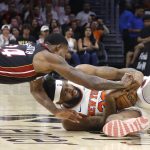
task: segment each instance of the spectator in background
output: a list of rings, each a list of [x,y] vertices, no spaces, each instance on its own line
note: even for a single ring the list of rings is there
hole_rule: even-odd
[[[64,8],[65,13],[60,16],[59,19],[59,23],[62,25],[66,24],[67,26],[70,22],[71,8],[69,5],[66,5]]]
[[[37,40],[39,38],[40,30],[40,26],[35,18],[32,20],[31,27],[31,35]]]
[[[15,4],[13,3],[9,3],[8,7],[8,11],[4,13],[3,18],[3,22],[5,19],[5,22],[10,23],[11,19],[18,15],[19,14],[17,9],[16,8]]]
[[[69,52],[71,56],[70,63],[74,66],[81,64],[80,63],[80,59],[77,53],[77,43],[76,39],[73,38],[73,31],[71,27],[67,27],[65,30],[65,37],[68,42]]]
[[[62,35],[62,31],[60,26],[57,26],[53,28],[51,32],[52,33],[61,33]]]
[[[11,30],[12,36],[13,34],[15,38],[18,39],[19,35],[20,35],[20,31],[19,28],[15,27],[12,27]]]
[[[134,48],[137,44],[137,39],[141,30],[144,28],[144,24],[143,20],[144,10],[142,7],[136,7],[135,9],[135,13],[132,19],[129,23],[128,25],[129,39],[129,50],[126,55],[126,67],[129,67],[129,63],[130,64],[134,49]]]
[[[24,24],[22,30],[22,35],[19,36],[17,40],[19,44],[23,45],[29,43],[36,43],[36,39],[31,35],[31,26],[28,24]]]
[[[78,45],[80,60],[82,64],[88,64],[95,65],[95,67],[98,63],[98,59],[97,52],[96,52],[99,48],[97,41],[96,41],[92,35],[92,32],[90,27],[86,27],[84,31],[84,37],[79,39],[78,41]]]
[[[31,7],[30,3],[27,3],[24,7],[22,13],[23,22],[30,23],[32,19],[33,18],[35,17],[32,17],[32,5]]]
[[[12,18],[10,24],[12,29],[14,27],[19,28],[19,24],[17,19],[18,18],[14,17]]]
[[[2,33],[0,35],[0,46],[4,46],[9,44],[11,40],[14,40],[15,42],[16,38],[10,33],[10,25],[5,24],[5,26],[4,24],[1,28]]]
[[[129,43],[129,37],[128,26],[130,22],[131,22],[134,15],[132,11],[132,7],[131,5],[127,5],[126,3],[124,11],[121,13],[119,20],[119,24],[120,32],[121,32],[124,44],[124,55],[126,58],[126,53],[130,50]]]
[[[50,23],[51,19],[55,19],[58,20],[59,19],[58,16],[57,12],[53,9],[52,4],[48,3],[47,4],[40,8],[40,13],[43,19],[44,24],[49,23]],[[50,20],[47,20],[49,16]]]
[[[100,22],[96,21],[98,20],[92,21],[91,26],[92,33],[95,39],[98,43],[100,43],[104,35],[110,34],[109,33],[110,31],[109,30],[106,26],[106,24],[105,26],[103,22],[100,18],[99,21]]]
[[[37,21],[39,25],[43,25],[44,23],[44,19],[41,13],[40,14],[40,10],[39,6],[35,6],[33,9],[33,14],[32,18],[35,18]]]
[[[145,45],[145,44],[150,42],[150,15],[145,15],[143,19],[144,23],[144,27],[141,31],[138,38],[137,39],[137,40],[139,44],[137,45],[136,46],[133,54],[131,60],[131,62],[129,62],[129,65],[133,65],[135,63],[136,59],[138,56],[142,48],[143,49]]]
[[[88,23],[89,16],[91,15],[95,15],[96,17],[96,14],[94,12],[90,11],[90,4],[88,3],[84,3],[83,10],[84,11],[81,11],[77,14],[76,19],[80,20],[80,25],[83,26]]]
[[[82,29],[79,25],[78,27],[77,20],[72,20],[74,21],[71,21],[70,25],[72,29],[74,34],[73,36],[76,40],[80,40],[78,39],[81,38],[82,33]]]
[[[6,0],[0,0],[0,14],[2,15],[6,12],[8,11],[8,1]]]
[[[58,27],[61,28],[59,23],[58,20],[54,19],[52,19],[52,21],[50,23],[50,31],[52,32],[54,28]],[[61,29],[60,28],[60,30],[61,30]]]
[[[58,0],[55,4],[54,9],[57,13],[59,17],[65,14],[64,5],[65,7],[65,0]]]
[[[150,15],[150,0],[143,0],[143,2],[145,10],[145,15]]]
[[[53,18],[52,14],[50,13],[52,12],[47,12],[46,15],[46,20],[45,24],[50,24]]]
[[[45,38],[49,35],[49,27],[47,25],[43,25],[40,30],[39,40],[38,38],[37,43],[44,43]]]

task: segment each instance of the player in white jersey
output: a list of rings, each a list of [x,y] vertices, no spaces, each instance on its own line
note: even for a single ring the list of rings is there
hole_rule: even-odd
[[[53,100],[65,108],[74,110],[85,115],[84,119],[81,119],[79,123],[74,123],[67,120],[63,120],[63,125],[66,130],[76,130],[74,131],[83,130],[100,130],[104,126],[103,130],[105,134],[112,136],[122,136],[126,135],[131,132],[140,131],[148,126],[148,122],[147,118],[143,116],[143,112],[140,108],[131,107],[130,109],[119,112],[116,108],[116,102],[110,98],[110,96],[116,98],[124,92],[123,90],[117,91],[110,94],[110,91],[97,91],[88,89],[84,87],[71,82],[66,82],[58,81],[54,82],[47,76],[44,81],[43,86],[46,92],[49,96],[51,100]],[[139,83],[138,87],[133,89],[128,90],[134,90],[130,97],[134,94],[136,95],[137,88],[141,85],[143,77],[142,73],[133,69],[118,69],[110,67],[96,67],[88,65],[81,65],[77,68],[89,74],[93,74],[99,76],[105,77],[108,79],[119,80],[127,72],[133,75],[135,80]],[[115,123],[116,127],[119,129],[118,125],[120,125],[120,121],[125,119],[129,121],[128,118],[137,118],[133,119],[133,123],[126,124],[121,122],[123,126],[121,125],[124,129],[129,128],[132,126],[135,128],[132,130],[128,130],[125,132],[121,132],[122,128],[120,128],[120,132],[119,131],[115,133],[111,134],[106,132],[112,130],[117,131],[113,124],[114,129],[112,128],[113,121],[117,119],[117,124]],[[108,122],[104,127],[105,121]],[[138,130],[137,127],[137,121],[138,123]],[[108,127],[111,127],[108,131]],[[142,125],[144,121],[144,126]]]
[[[136,81],[138,82],[139,86],[139,87],[132,89],[129,90],[133,90],[133,93],[129,93],[131,94],[130,97],[127,97],[129,100],[132,95],[134,92],[137,96],[137,101],[135,105],[136,106],[134,106],[127,108],[116,114],[111,115],[108,117],[107,117],[105,126],[103,127],[103,131],[106,135],[118,137],[127,135],[131,133],[148,129],[150,125],[150,80],[150,76],[143,76],[141,72],[135,70],[129,69],[131,68],[127,68],[125,69],[121,69],[121,71],[123,71],[131,73]],[[87,65],[82,65],[77,68],[79,69],[86,73],[95,75],[100,76],[104,76],[105,72],[103,75],[102,70],[104,71],[105,70],[93,66]],[[114,68],[111,70],[108,68],[112,76],[115,73],[120,74],[120,70]],[[121,90],[117,90],[120,94],[124,91]],[[109,75],[106,73],[107,78],[109,78]],[[113,94],[108,96],[112,96],[113,98]],[[106,69],[105,69],[106,72],[108,70]],[[120,102],[118,105],[121,104]]]
[[[67,109],[72,109],[82,114],[86,117],[82,118],[79,123],[74,123],[68,120],[63,120],[63,125],[66,130],[76,130],[74,131],[83,130],[99,130],[103,128],[104,134],[111,136],[123,136],[136,131],[140,131],[146,128],[149,124],[148,120],[142,110],[141,108],[135,107],[118,112],[116,108],[116,104],[113,98],[116,98],[124,92],[123,90],[117,91],[110,94],[110,91],[94,91],[70,82],[66,82],[58,81],[56,82],[52,80],[47,76],[44,81],[43,84],[45,91],[51,100],[57,100],[57,103]],[[133,75],[134,80],[138,82],[138,87],[134,89],[133,93],[130,94],[136,95],[137,88],[142,84],[143,80],[143,74],[140,72],[133,69],[118,69],[110,67],[98,67],[87,65],[81,65],[77,68],[89,74],[91,74],[113,80],[120,80],[124,75],[127,72]],[[116,112],[118,114],[112,114]],[[133,89],[128,89],[129,91]],[[132,100],[131,98],[127,97],[128,98]],[[105,123],[106,120],[106,125]],[[117,127],[117,132],[116,130]]]

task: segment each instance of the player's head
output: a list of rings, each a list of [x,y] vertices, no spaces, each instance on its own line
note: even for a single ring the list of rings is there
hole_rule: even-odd
[[[82,97],[82,93],[80,89],[77,87],[71,84],[66,81],[52,79],[52,77],[50,80],[50,77],[47,77],[47,80],[46,78],[43,84],[43,86],[47,94],[50,98],[52,100],[58,104],[62,105],[67,108],[71,108],[77,105],[80,101]]]
[[[150,104],[150,76],[148,77],[144,77],[144,80],[141,87],[138,89],[137,93],[139,97],[142,101],[146,101],[145,102]]]
[[[52,51],[54,53],[55,53],[63,57],[65,57],[65,56],[68,51],[68,43],[64,36],[62,34],[58,33],[53,33],[49,35],[45,38],[45,44],[47,44],[47,45],[51,52]]]

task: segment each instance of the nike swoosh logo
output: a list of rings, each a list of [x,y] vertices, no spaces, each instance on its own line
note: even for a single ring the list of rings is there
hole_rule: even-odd
[[[80,108],[79,112],[81,112],[81,106],[80,104]]]

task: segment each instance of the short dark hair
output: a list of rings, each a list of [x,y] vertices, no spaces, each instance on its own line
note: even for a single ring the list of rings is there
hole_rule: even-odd
[[[68,45],[68,43],[64,36],[62,34],[58,33],[53,33],[49,35],[45,38],[45,43],[49,43],[53,45],[61,44],[66,45]]]

